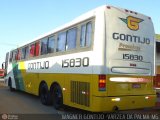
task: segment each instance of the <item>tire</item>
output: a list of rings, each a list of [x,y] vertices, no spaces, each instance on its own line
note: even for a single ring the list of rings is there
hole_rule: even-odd
[[[15,90],[12,86],[12,82],[10,78],[8,84],[8,85],[11,92],[15,91]]]
[[[62,91],[59,85],[55,85],[53,88],[52,95],[53,107],[54,105],[55,109],[59,109],[63,107],[63,98]]]
[[[40,99],[42,104],[45,105],[50,105],[51,103],[51,96],[49,90],[48,92],[48,88],[47,84],[43,83],[40,85]]]

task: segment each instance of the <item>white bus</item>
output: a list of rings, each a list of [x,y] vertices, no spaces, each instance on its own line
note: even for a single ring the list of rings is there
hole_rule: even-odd
[[[7,53],[6,59],[7,71],[5,79],[6,83],[10,88],[11,90],[16,89],[24,91],[35,95],[40,96],[41,102],[46,105],[53,104],[56,109],[58,109],[64,105],[66,105],[89,111],[97,112],[117,110],[121,110],[151,107],[155,105],[156,97],[153,87],[153,77],[155,74],[155,45],[154,34],[155,36],[153,25],[151,18],[136,12],[111,6],[105,6],[99,7],[82,15],[70,22],[23,45]]]

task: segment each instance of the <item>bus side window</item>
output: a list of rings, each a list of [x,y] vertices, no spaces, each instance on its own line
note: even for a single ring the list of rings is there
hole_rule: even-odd
[[[81,31],[80,44],[81,47],[87,47],[91,45],[92,31],[92,24],[93,23],[89,22],[88,23],[81,26]]]
[[[76,47],[77,33],[77,28],[74,28],[67,31],[67,39],[66,50],[75,49]]]
[[[58,34],[58,38],[57,43],[58,41],[57,50],[58,51],[65,51],[66,41],[66,32],[63,32]]]
[[[48,38],[45,38],[41,40],[41,55],[47,54],[47,48]]]
[[[16,59],[17,55],[17,50],[14,50],[13,52],[12,61],[16,61],[17,57]]]
[[[39,41],[35,43],[35,56],[39,56],[39,52],[40,46]]]
[[[29,46],[26,46],[25,49],[25,59],[29,57]]]
[[[9,62],[12,62],[13,58],[13,51],[11,51],[10,54]]]
[[[34,57],[35,55],[35,44],[32,44],[30,47],[30,57]]]
[[[21,49],[17,49],[16,60],[20,60],[21,56]]]
[[[25,48],[22,48],[21,51],[21,59],[25,59]]]
[[[49,37],[48,42],[48,53],[53,53],[54,52],[55,40],[54,36],[50,36],[52,37]]]

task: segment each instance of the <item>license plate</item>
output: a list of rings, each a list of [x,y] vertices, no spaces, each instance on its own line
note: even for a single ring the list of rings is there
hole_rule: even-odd
[[[141,84],[132,84],[132,88],[141,88]]]

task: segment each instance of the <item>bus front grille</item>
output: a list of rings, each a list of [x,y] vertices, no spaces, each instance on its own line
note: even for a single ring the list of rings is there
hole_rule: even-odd
[[[89,107],[90,103],[90,84],[87,82],[72,81],[71,82],[71,102],[75,103]]]

